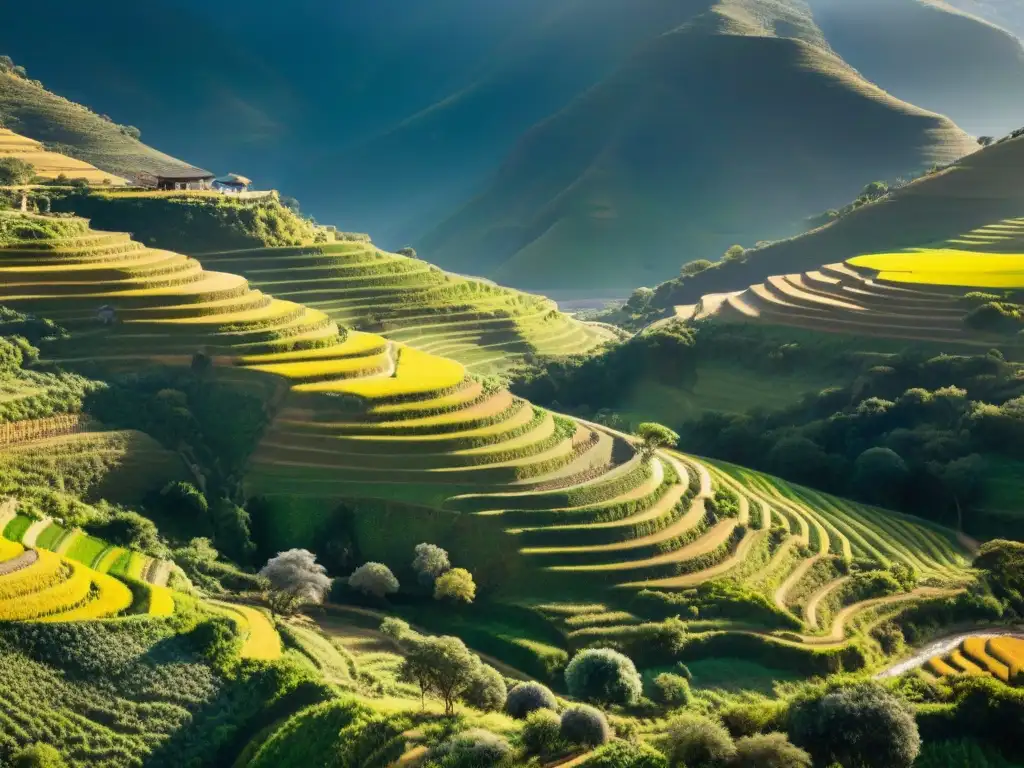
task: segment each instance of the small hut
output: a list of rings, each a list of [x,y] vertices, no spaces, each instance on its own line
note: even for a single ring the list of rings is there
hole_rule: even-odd
[[[140,172],[135,175],[135,182],[141,186],[168,191],[193,190],[209,190],[214,177],[212,173],[198,168],[187,168],[178,170],[168,170],[157,173]]]
[[[253,182],[249,179],[236,173],[231,173],[217,178],[213,181],[213,188],[228,194],[235,194],[248,191],[249,187]]]

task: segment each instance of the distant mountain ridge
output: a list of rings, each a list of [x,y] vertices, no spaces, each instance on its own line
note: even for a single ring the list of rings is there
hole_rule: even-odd
[[[110,0],[95,8],[58,0],[44,8],[26,6],[4,16],[0,47],[56,91],[142,129],[147,141],[204,166],[243,171],[261,187],[276,187],[301,198],[305,211],[346,228],[369,232],[386,248],[414,244],[425,257],[446,267],[536,290],[627,291],[639,282],[660,282],[691,258],[713,258],[726,246],[797,233],[803,217],[850,198],[865,182],[907,174],[964,153],[972,144],[948,121],[888,98],[835,57],[848,45],[834,42],[821,0],[535,0],[483,6],[470,0],[431,0],[411,6],[398,0],[329,6],[318,0],[297,0],[287,6],[254,0],[242,15],[233,6],[189,0]],[[985,96],[967,111],[982,125],[1014,126],[1017,98],[991,104],[992,79],[971,62],[997,61],[1008,83],[1019,73],[1009,37],[984,22],[928,7],[939,37],[968,24],[970,44],[940,49],[948,70],[967,72],[960,88]],[[613,114],[571,130],[564,154],[530,157],[550,130],[598,98],[607,99],[636,72],[674,58],[666,50],[683,35],[702,42],[699,54],[676,54],[675,64],[622,99]],[[815,119],[791,85],[834,82],[850,100],[826,131],[800,128]],[[851,65],[899,98],[918,103],[897,88],[900,72],[869,73],[860,42],[849,45]],[[537,199],[524,207],[515,191],[496,188],[536,167]],[[933,93],[945,70],[926,66],[907,93]],[[699,164],[683,162],[681,125],[669,119],[673,102]],[[771,175],[784,174],[793,194],[764,196]],[[597,145],[605,148],[586,174],[578,167],[580,151]],[[607,234],[580,212],[588,210],[626,234]],[[902,18],[914,18],[919,0],[893,0]],[[965,105],[940,100],[917,105],[945,114]],[[786,95],[760,99],[767,83]],[[835,173],[836,154],[848,158],[846,171]],[[727,135],[733,143],[714,148],[714,137]],[[780,135],[754,130],[757,125],[774,125]]]

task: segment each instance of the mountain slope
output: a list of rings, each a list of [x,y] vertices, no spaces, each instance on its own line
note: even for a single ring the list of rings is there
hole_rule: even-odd
[[[1019,216],[1024,208],[1024,191],[1020,184],[1020,169],[1024,164],[1024,137],[1017,137],[997,144],[969,156],[942,172],[928,176],[897,190],[879,202],[858,208],[830,225],[789,240],[779,242],[749,253],[746,261],[728,263],[680,282],[674,281],[658,287],[655,299],[660,307],[693,303],[706,294],[741,290],[770,276],[814,270],[823,264],[843,261],[862,254],[885,252],[945,241],[998,221]]]
[[[1004,30],[936,0],[866,0],[854,3],[843,0],[810,0],[815,19],[836,52],[866,77],[896,96],[920,106],[947,115],[965,129],[979,135],[1002,135],[1024,124],[1024,48],[1019,40]]]
[[[1015,0],[946,0],[947,4],[956,8],[987,20],[1004,28],[1024,40],[1024,6]]]
[[[690,259],[719,253],[731,244],[793,234],[804,216],[852,196],[864,183],[956,157],[972,149],[972,141],[947,119],[903,103],[873,86],[819,45],[773,34],[775,20],[786,33],[793,29],[792,15],[778,10],[757,19],[746,5],[720,6],[650,44],[621,70],[526,135],[484,192],[427,236],[420,245],[428,258],[454,270],[475,270],[501,282],[529,289],[613,290],[664,279]]]
[[[145,145],[124,131],[122,127],[79,105],[48,91],[37,82],[0,71],[0,124],[13,131],[51,146],[58,145],[69,154],[101,169],[119,175],[128,175],[142,171],[155,172],[190,169],[190,165]]]

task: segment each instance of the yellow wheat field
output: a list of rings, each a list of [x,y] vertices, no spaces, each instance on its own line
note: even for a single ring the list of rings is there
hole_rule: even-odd
[[[879,279],[896,282],[981,288],[1008,289],[1024,287],[1024,254],[995,254],[953,249],[918,249],[905,252],[876,254],[855,257],[848,262],[853,266],[877,270]]]
[[[345,380],[304,384],[294,388],[299,392],[343,393],[371,399],[383,399],[443,391],[459,385],[465,378],[465,369],[460,363],[428,354],[411,347],[404,347],[400,347],[395,376],[354,380]]]
[[[109,575],[96,572],[86,572],[85,578],[91,577],[92,591],[89,599],[83,604],[68,610],[41,617],[44,622],[65,622],[91,620],[113,616],[123,612],[131,606],[133,598],[131,590],[121,582]]]

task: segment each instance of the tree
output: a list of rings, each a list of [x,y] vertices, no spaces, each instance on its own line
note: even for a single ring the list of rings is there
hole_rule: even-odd
[[[851,768],[911,768],[919,754],[921,742],[913,712],[904,702],[875,682],[863,682],[851,686],[832,689],[816,697],[795,703],[789,714],[789,733],[793,742],[809,751],[816,763],[827,765],[835,763]]]
[[[417,573],[418,579],[423,586],[430,587],[435,583],[436,579],[450,569],[451,565],[447,551],[435,545],[427,543],[422,543],[415,546],[415,557],[412,563],[413,570]]]
[[[365,594],[381,599],[387,595],[398,592],[400,585],[397,579],[386,565],[374,562],[369,562],[357,567],[348,580],[349,587]]]
[[[726,766],[735,755],[736,749],[729,733],[720,722],[699,715],[687,713],[676,717],[669,721],[658,746],[669,759],[669,763],[673,768],[685,766],[700,766],[704,768],[717,768]]]
[[[854,464],[854,483],[859,496],[873,503],[885,506],[898,507],[903,497],[906,485],[910,475],[909,469],[901,456],[891,449],[883,447],[874,447],[866,450],[859,455]]]
[[[304,549],[291,549],[271,558],[258,574],[268,582],[267,599],[273,613],[289,615],[295,613],[306,603],[321,603],[331,586],[332,580],[327,576],[325,567],[316,563],[314,553]]]
[[[456,568],[448,571],[439,577],[435,583],[434,598],[438,600],[449,599],[458,602],[472,603],[476,594],[476,586],[470,572],[462,568]]]
[[[648,287],[639,287],[632,292],[625,304],[625,307],[634,313],[641,313],[647,309],[655,294],[654,290]]]
[[[67,764],[57,749],[46,743],[37,743],[19,750],[14,754],[11,762],[12,768],[65,768]]]
[[[685,263],[681,269],[681,275],[685,277],[688,276],[693,276],[708,270],[714,266],[713,262],[707,259],[700,259]]]
[[[226,498],[221,498],[212,505],[211,516],[215,532],[215,541],[219,549],[232,559],[241,563],[250,563],[257,549],[251,538],[251,520],[247,511]]]
[[[887,194],[889,190],[888,184],[884,181],[874,181],[865,186],[861,193],[860,197],[869,200],[875,200]]]
[[[635,434],[642,439],[642,455],[649,460],[657,449],[665,447],[675,447],[679,439],[679,435],[669,428],[654,422],[640,423]]]
[[[728,248],[723,255],[722,260],[726,262],[741,261],[745,258],[746,250],[743,246],[736,244]]]
[[[0,186],[15,186],[27,184],[31,182],[35,176],[34,167],[27,162],[18,158],[10,157],[0,158]]]
[[[481,663],[478,657],[472,654],[459,638],[448,636],[436,637],[423,637],[409,643],[402,669],[402,677],[419,685],[422,696],[431,691],[444,701],[446,715],[454,714],[454,704],[471,685]]]
[[[570,694],[579,699],[614,704],[635,704],[639,699],[642,692],[642,681],[631,659],[616,651],[609,649],[586,649],[576,654],[565,669],[565,678]]]
[[[586,746],[598,746],[608,742],[612,736],[607,720],[601,711],[591,706],[581,704],[569,707],[562,714],[560,724],[560,735],[568,743]]]
[[[555,696],[546,686],[534,681],[528,681],[517,684],[509,693],[505,705],[506,712],[512,717],[518,719],[526,718],[530,713],[542,709],[556,711],[558,706]]]
[[[412,631],[408,623],[396,617],[387,617],[381,623],[379,630],[382,634],[397,642],[401,642],[410,635]]]
[[[121,127],[121,131],[124,135],[136,140],[141,140],[141,130],[135,126],[131,125],[125,125]]]
[[[167,483],[160,492],[161,504],[167,512],[179,517],[183,514],[195,520],[205,519],[209,511],[209,505],[204,495],[193,484],[183,481]]]
[[[404,256],[411,258],[418,258],[417,252],[413,247],[407,246],[398,250],[397,253]]]
[[[994,137],[990,136],[980,136],[977,140],[978,144],[983,147],[987,147],[993,144],[995,141]]]
[[[471,706],[484,711],[499,711],[504,707],[507,696],[507,688],[503,677],[491,666],[481,663],[474,673],[462,696],[463,700]]]

